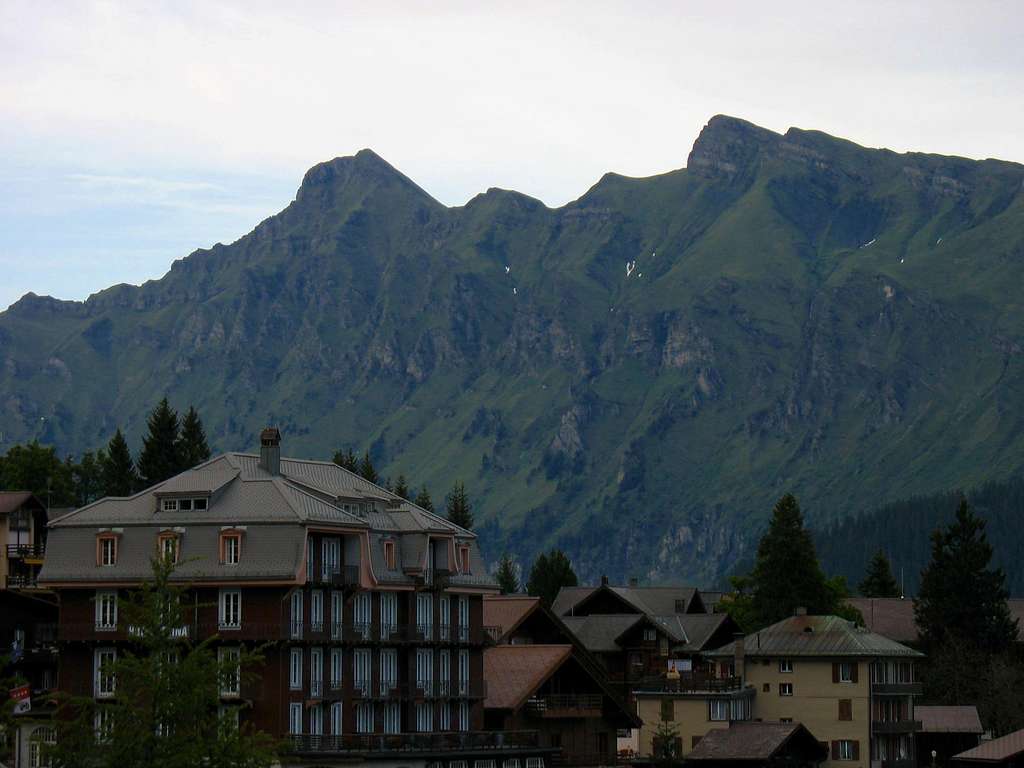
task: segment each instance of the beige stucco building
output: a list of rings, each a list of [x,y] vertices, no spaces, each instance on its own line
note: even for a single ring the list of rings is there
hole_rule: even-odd
[[[645,723],[640,736],[640,755],[651,756],[659,723],[672,722],[678,751],[685,756],[709,730],[747,719],[801,723],[829,749],[826,764],[841,768],[912,768],[914,757],[913,735],[920,725],[914,718],[914,699],[920,692],[913,664],[922,654],[838,617],[797,615],[705,655],[711,674],[695,673],[677,681],[666,680],[637,689],[638,713]]]

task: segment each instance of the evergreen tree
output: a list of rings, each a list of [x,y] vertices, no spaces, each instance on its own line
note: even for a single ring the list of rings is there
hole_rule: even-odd
[[[883,549],[879,549],[873,557],[868,567],[863,580],[858,586],[858,590],[863,597],[886,598],[900,597],[899,585],[893,575],[889,560]]]
[[[370,482],[377,484],[380,478],[373,464],[368,451],[366,451],[362,459],[359,463],[358,474]]]
[[[535,562],[531,570],[527,585],[527,594],[538,597],[545,606],[550,607],[562,587],[577,586],[578,581],[569,559],[565,553],[558,549],[554,549],[549,553],[542,553]]]
[[[148,487],[165,480],[180,472],[182,462],[179,450],[179,421],[177,413],[169,405],[165,396],[147,418],[148,433],[143,439],[143,448],[138,460],[138,470],[144,485]]]
[[[752,605],[753,617],[759,626],[765,626],[793,615],[796,607],[804,607],[812,614],[833,614],[838,607],[837,593],[842,585],[838,581],[830,585],[822,570],[816,556],[813,540],[804,525],[803,517],[796,499],[792,494],[785,494],[775,505],[771,522],[758,547],[756,562],[751,577],[753,582]]]
[[[103,495],[108,496],[130,496],[140,484],[134,463],[126,441],[119,427],[107,446],[106,459],[103,464],[102,474]]]
[[[336,451],[333,457],[333,463],[351,472],[359,474],[359,462],[350,447],[346,453],[340,450]]]
[[[89,451],[85,452],[79,462],[72,465],[72,475],[74,484],[75,500],[75,505],[80,507],[91,503],[104,495],[104,472],[107,461],[106,453],[101,449],[96,455]]]
[[[178,448],[181,463],[180,470],[184,471],[192,468],[208,460],[211,454],[204,428],[200,418],[194,407],[190,406],[181,423]]]
[[[230,714],[220,712],[220,688],[230,682],[241,689],[259,677],[253,669],[263,661],[260,655],[236,644],[237,656],[222,655],[208,642],[193,645],[179,636],[177,628],[187,626],[192,602],[184,600],[184,591],[171,583],[174,566],[168,561],[153,559],[153,579],[118,603],[125,625],[133,627],[132,648],[121,649],[113,661],[102,665],[100,675],[111,680],[117,695],[101,703],[88,696],[67,700],[53,721],[58,730],[56,743],[45,755],[56,768],[123,768],[130,765],[151,768],[184,768],[201,765],[210,768],[269,768],[275,757],[271,738],[247,725],[236,729]],[[96,715],[100,707],[105,712],[107,725],[97,739]]]
[[[393,492],[400,497],[408,501],[411,501],[411,492],[407,484],[407,480],[403,474],[399,474],[394,487]]]
[[[426,485],[423,485],[415,499],[414,503],[421,508],[430,512],[434,512],[434,506]]]
[[[931,560],[922,573],[920,591],[914,601],[915,620],[926,648],[930,650],[945,644],[969,645],[987,653],[996,653],[1006,650],[1018,637],[1017,620],[1012,618],[1007,604],[1008,592],[1003,570],[990,568],[992,550],[985,533],[985,522],[975,515],[965,499],[961,499],[953,523],[933,531]]]
[[[474,518],[471,504],[468,499],[463,482],[457,481],[446,498],[446,514],[449,521],[467,530],[471,530],[474,524]]]
[[[520,588],[519,579],[515,562],[509,554],[504,553],[499,561],[495,576],[496,581],[503,595],[519,593]]]

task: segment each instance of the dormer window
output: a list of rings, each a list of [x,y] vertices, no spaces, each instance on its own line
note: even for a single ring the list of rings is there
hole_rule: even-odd
[[[177,511],[178,509],[178,499],[163,499],[162,504],[162,511],[166,512]]]
[[[396,550],[394,541],[384,541],[383,545],[384,551],[384,558],[387,569],[392,570],[396,569]]]
[[[166,498],[161,501],[161,510],[165,512],[184,511],[182,512],[200,511],[204,511],[208,509],[208,499],[205,497],[194,497],[190,498]]]
[[[464,574],[469,574],[471,570],[470,565],[470,546],[467,544],[460,544],[458,547],[459,562],[460,572]]]
[[[208,502],[207,498],[204,497],[192,499],[193,509],[197,511],[205,511],[208,507]]]
[[[111,532],[104,534],[100,534],[97,538],[97,565],[102,566],[112,566],[116,565],[117,557],[118,543],[117,536]]]
[[[180,547],[180,538],[176,533],[170,532],[165,532],[158,535],[158,551],[161,558],[168,560],[173,564],[177,564],[179,559]]]
[[[238,565],[240,560],[242,532],[236,531],[226,531],[221,533],[220,542],[220,555],[221,563],[225,565]]]

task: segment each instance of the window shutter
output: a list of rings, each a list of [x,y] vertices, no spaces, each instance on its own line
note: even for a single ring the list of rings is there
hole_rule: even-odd
[[[847,721],[852,720],[852,700],[848,699],[839,699],[839,706],[838,719],[842,721]]]
[[[832,683],[839,683],[839,663],[834,662],[832,665]]]
[[[852,760],[859,760],[859,740],[852,740]]]
[[[831,760],[839,760],[839,741],[833,740],[831,743]]]
[[[859,665],[856,661],[851,664],[851,680],[854,684],[858,682],[858,669]]]

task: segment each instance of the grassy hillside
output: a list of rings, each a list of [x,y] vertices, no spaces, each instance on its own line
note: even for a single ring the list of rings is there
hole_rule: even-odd
[[[525,558],[556,543],[571,552],[582,574],[710,581],[747,553],[776,496],[793,489],[816,524],[914,494],[1010,477],[1024,466],[1021,285],[1024,280],[1024,167],[1017,164],[871,150],[815,132],[792,129],[783,136],[732,118],[717,117],[702,131],[684,169],[641,180],[608,174],[578,200],[556,210],[515,192],[492,189],[459,208],[445,208],[369,150],[322,164],[307,172],[293,204],[235,243],[198,251],[143,287],[117,286],[76,304],[28,295],[0,317],[0,410],[9,440],[40,438],[73,452],[98,446],[120,423],[137,442],[147,409],[165,392],[175,405],[197,404],[218,448],[250,448],[264,423],[282,426],[288,454],[323,457],[342,445],[371,450],[383,472],[427,483],[437,497],[460,477],[476,499],[479,525],[494,560],[504,547]]]

